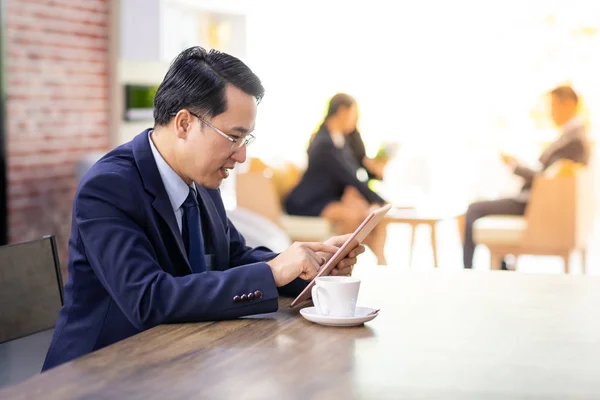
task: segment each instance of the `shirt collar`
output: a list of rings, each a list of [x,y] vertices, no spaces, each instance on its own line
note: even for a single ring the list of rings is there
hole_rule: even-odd
[[[168,164],[164,159],[155,146],[151,138],[152,130],[148,133],[148,138],[152,152],[162,180],[171,204],[174,211],[177,211],[182,205],[188,196],[190,187],[195,188],[193,184],[189,186],[182,179]]]

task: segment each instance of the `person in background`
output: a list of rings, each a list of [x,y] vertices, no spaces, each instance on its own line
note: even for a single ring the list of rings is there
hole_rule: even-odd
[[[490,215],[524,215],[534,177],[548,168],[556,161],[564,159],[587,165],[590,157],[590,145],[583,119],[578,114],[579,97],[570,86],[558,86],[549,93],[551,107],[551,118],[562,133],[559,138],[548,146],[539,158],[539,169],[531,169],[521,164],[515,157],[505,154],[501,154],[502,161],[511,168],[514,173],[525,180],[521,192],[517,197],[487,201],[477,202],[470,205],[467,211],[465,219],[465,236],[463,254],[464,268],[472,268],[473,258],[475,246],[472,238],[473,224],[477,219]],[[502,264],[501,269],[506,269],[506,263]]]
[[[338,93],[330,99],[327,113],[323,122],[311,141],[308,150],[308,166],[300,181],[290,192],[285,200],[286,212],[291,215],[310,216],[320,216],[332,222],[339,233],[349,233],[355,230],[373,208],[384,204],[386,201],[368,187],[367,179],[358,178],[360,166],[347,139],[349,135],[356,131],[358,118],[358,108],[355,99],[345,93]],[[376,256],[379,264],[386,264],[384,249],[386,233],[385,224],[379,224],[365,242]]]
[[[368,179],[383,180],[383,170],[385,166],[385,162],[375,159],[367,157],[365,145],[360,133],[357,128],[345,137],[351,149],[356,161],[367,173]]]
[[[154,127],[143,131],[131,141],[109,152],[93,166],[82,179],[74,198],[71,237],[69,244],[68,280],[65,287],[64,300],[43,368],[46,370],[161,324],[231,319],[243,316],[277,311],[279,294],[296,296],[348,237],[334,237],[323,243],[296,243],[278,255],[263,247],[250,248],[226,215],[219,188],[236,164],[245,162],[247,145],[252,142],[258,102],[265,92],[259,78],[239,59],[218,51],[192,47],[182,52],[171,65],[154,98]],[[349,275],[363,246],[359,245],[332,270],[333,275]]]

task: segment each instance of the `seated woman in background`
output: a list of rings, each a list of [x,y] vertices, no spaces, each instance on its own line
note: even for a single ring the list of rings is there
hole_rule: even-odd
[[[383,180],[383,171],[387,160],[379,160],[370,158],[366,156],[366,149],[360,133],[357,128],[354,131],[347,135],[346,139],[351,149],[355,159],[360,167],[364,168],[368,175],[368,179]]]
[[[355,100],[347,94],[339,93],[330,100],[327,115],[308,147],[308,167],[300,181],[287,197],[285,203],[287,213],[291,215],[310,216],[320,216],[332,222],[339,233],[349,233],[355,230],[368,214],[373,206],[383,205],[385,201],[368,187],[366,179],[362,181],[356,176],[360,166],[346,137],[355,132],[358,118],[358,108]],[[386,231],[385,224],[379,224],[364,242],[376,256],[379,264],[385,264],[384,249]]]

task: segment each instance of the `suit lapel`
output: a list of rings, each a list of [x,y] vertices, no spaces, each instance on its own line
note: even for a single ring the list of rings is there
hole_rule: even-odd
[[[165,193],[165,196],[157,196],[152,203],[153,207],[166,223],[172,236],[175,240],[180,254],[185,261],[186,265],[191,270],[180,231],[169,199]]]
[[[227,240],[227,235],[218,216],[218,212],[215,206],[214,201],[206,189],[196,184],[198,199],[201,209],[202,225],[205,227],[210,238],[205,238],[205,245],[210,241],[212,248],[206,248],[204,253],[213,253],[214,257],[212,269],[217,270],[225,269],[229,264],[229,246]]]
[[[148,139],[149,129],[134,137],[132,142],[133,146],[133,154],[146,191],[154,197],[152,204],[153,207],[169,228],[170,235],[175,242],[181,260],[186,269],[183,272],[180,267],[176,273],[191,273],[191,270],[180,231],[167,193],[159,173]],[[174,262],[176,268],[180,263]]]
[[[585,126],[578,119],[576,122],[570,123],[570,126],[562,134],[559,138],[549,145],[547,149],[542,154],[539,159],[539,160],[543,165],[544,170],[550,166],[555,160],[555,154],[562,149],[577,140],[584,140],[585,134]]]

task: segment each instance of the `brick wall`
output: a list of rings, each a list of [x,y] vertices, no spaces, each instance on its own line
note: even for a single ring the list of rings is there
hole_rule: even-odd
[[[75,178],[75,164],[80,157],[89,152],[108,149],[109,140],[109,0],[5,0],[5,8],[7,105],[8,233],[10,242],[18,242],[37,238],[47,234],[57,235],[63,271],[67,260],[67,245],[70,229],[72,199],[76,185]]]

